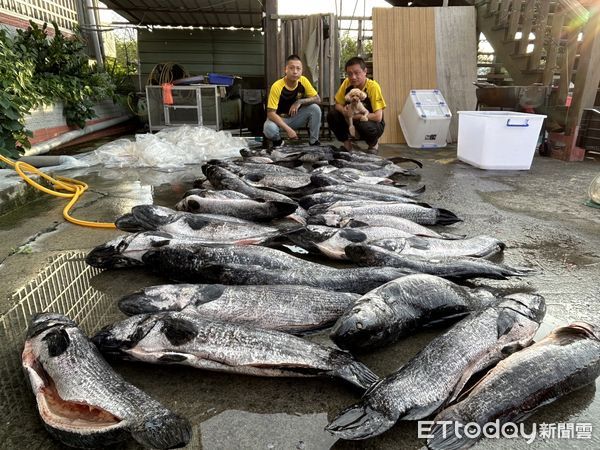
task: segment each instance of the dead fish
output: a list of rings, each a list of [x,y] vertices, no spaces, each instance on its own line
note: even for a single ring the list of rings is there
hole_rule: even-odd
[[[250,327],[243,325],[205,319],[195,314],[182,311],[133,316],[123,321],[106,327],[91,339],[103,353],[116,357],[153,363],[175,363],[210,370],[259,376],[278,377],[323,376],[339,377],[365,390],[378,379],[373,372],[346,352],[324,346],[281,332]]]
[[[545,301],[540,295],[513,294],[486,308],[470,315],[433,340],[414,357],[397,371],[376,383],[364,395],[360,402],[342,411],[325,429],[343,439],[364,439],[381,434],[393,426],[397,420],[417,420],[433,414],[454,398],[473,374],[490,366],[517,349],[529,345],[545,314]]]
[[[204,318],[246,324],[265,329],[271,329],[295,334],[318,330],[330,326],[359,298],[358,294],[330,291],[304,286],[269,285],[249,286],[230,286],[215,284],[174,284],[149,287],[123,297],[119,302],[119,309],[129,315],[167,311],[178,311],[183,310],[197,314]]]
[[[141,231],[159,231],[182,237],[207,243],[240,244],[257,244],[262,243],[281,234],[278,228],[258,224],[251,220],[220,214],[204,214],[182,211],[177,211],[154,205],[139,205],[132,208],[132,212],[117,219],[115,223],[118,228],[124,231],[134,232]],[[268,202],[261,204],[262,210],[258,210],[256,216],[260,216],[259,211],[266,212],[269,208]],[[210,199],[209,201],[224,204],[229,204],[227,200]],[[285,203],[286,212],[290,210],[295,206]],[[189,198],[198,198],[190,195],[179,203],[185,202]],[[233,208],[223,207],[222,212],[229,211]],[[245,200],[245,202],[252,202],[252,200]],[[273,208],[277,208],[276,204]]]
[[[349,208],[355,208],[388,204],[390,202],[384,201],[379,201],[361,198],[359,199],[342,200],[331,203],[318,204],[313,206],[308,209],[308,213],[310,216],[323,215],[327,214],[336,209]],[[404,198],[400,200],[396,199],[395,202],[409,203],[414,204],[418,203],[414,199],[408,198]]]
[[[501,424],[522,422],[539,408],[595,381],[600,374],[600,331],[597,326],[583,322],[576,322],[567,326],[557,328],[547,336],[531,346],[511,355],[488,372],[468,393],[464,399],[442,411],[435,417],[435,422],[447,421],[444,434],[441,423],[436,424],[430,434],[434,436],[427,441],[428,449],[458,449],[472,447],[480,437],[468,437],[463,433],[455,433],[467,423],[475,423],[483,427],[487,423],[497,421]]]
[[[349,227],[378,226],[382,226],[394,228],[401,230],[416,236],[421,236],[432,237],[441,239],[448,238],[459,238],[459,236],[448,236],[446,233],[442,234],[436,232],[405,218],[386,215],[355,215],[351,218],[340,220],[338,225],[342,228]]]
[[[185,192],[182,198],[184,198],[191,195],[195,195],[206,198],[231,199],[247,199],[251,198],[242,193],[230,190],[199,189],[198,188],[194,189],[191,189]]]
[[[354,194],[347,194],[331,192],[319,192],[307,195],[306,195],[298,199],[299,204],[304,208],[308,209],[315,205],[326,204],[330,204],[338,201],[351,200],[360,200],[363,198]]]
[[[293,175],[287,174],[275,174],[257,173],[251,172],[243,176],[242,179],[252,186],[262,188],[272,189],[279,192],[284,191],[288,191],[293,192],[297,189],[303,188],[311,184],[310,175],[299,172]]]
[[[453,320],[464,316],[470,312],[487,305],[496,298],[491,293],[481,289],[470,289],[436,276],[423,274],[413,274],[391,281],[372,290],[362,297],[338,319],[329,337],[340,347],[351,351],[377,347],[391,343],[414,332],[427,325]]]
[[[389,188],[389,191],[380,192],[379,185],[374,188],[370,185],[361,185],[357,183],[353,183],[349,184],[339,184],[321,187],[318,191],[325,192],[329,192],[341,194],[349,194],[356,195],[363,199],[368,199],[382,201],[402,201],[406,198],[415,198],[421,195],[425,190],[425,186],[414,190],[407,189],[399,187],[393,187]]]
[[[206,175],[212,186],[218,189],[232,190],[243,193],[253,199],[258,199],[280,201],[295,204],[293,200],[282,194],[275,192],[264,190],[251,186],[233,173],[222,167],[211,165],[203,166],[203,171],[205,171]]]
[[[200,280],[205,266],[211,264],[236,264],[252,266],[260,266],[264,269],[291,269],[326,270],[330,267],[294,256],[280,250],[259,246],[211,246],[199,245],[186,247],[179,245],[164,245],[146,252],[142,257],[143,263],[154,270],[178,280]],[[268,283],[248,283],[252,284],[270,284]]]
[[[164,254],[169,249],[163,249],[149,252],[144,257],[145,263],[159,273],[173,280],[197,283],[216,283],[236,285],[304,285],[333,291],[350,292],[363,294],[391,280],[412,272],[403,269],[382,267],[374,268],[359,268],[337,269],[322,265],[318,267],[309,267],[286,269],[266,268],[260,265],[246,265],[230,263],[195,266],[184,260],[174,258]]]
[[[482,235],[469,238],[453,240],[414,236],[406,238],[390,238],[379,240],[374,240],[369,242],[375,246],[381,247],[402,255],[414,255],[426,258],[449,257],[459,257],[466,256],[484,258],[492,256],[503,251],[506,245],[497,239],[489,236]]]
[[[390,162],[384,165],[371,164],[364,162],[349,161],[341,159],[336,159],[330,162],[330,164],[335,167],[347,169],[348,168],[360,171],[362,176],[381,177],[389,177],[395,174],[412,175],[413,171],[396,165]]]
[[[22,356],[22,364],[35,396],[39,413],[46,429],[56,438],[68,447],[93,448],[113,445],[131,435],[136,441],[148,448],[165,449],[186,446],[192,435],[190,422],[171,411],[142,391],[127,382],[110,367],[95,347],[73,321],[60,314],[46,313],[33,316],[27,335]]]
[[[266,221],[281,218],[293,213],[297,209],[298,205],[294,203],[270,200],[266,201],[258,201],[250,199],[228,199],[206,198],[194,195],[189,195],[176,204],[176,209],[192,213],[216,214],[230,216],[252,221]]]
[[[461,221],[455,214],[448,210],[439,208],[433,208],[426,204],[412,204],[400,202],[384,202],[375,204],[371,206],[330,208],[327,212],[328,219],[325,225],[336,226],[343,220],[365,215],[386,215],[405,218],[421,225],[449,225]],[[310,223],[319,224],[311,217]]]
[[[535,274],[536,270],[524,267],[513,267],[503,264],[495,263],[485,259],[472,257],[426,257],[415,255],[404,255],[370,243],[357,243],[345,246],[345,254],[351,261],[367,266],[381,266],[405,268],[420,273],[429,274],[447,278],[465,279],[478,277],[494,279],[506,279],[511,276],[529,276]]]

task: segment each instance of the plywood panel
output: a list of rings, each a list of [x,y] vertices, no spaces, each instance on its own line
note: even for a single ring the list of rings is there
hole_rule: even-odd
[[[450,125],[450,137],[452,142],[456,142],[458,126],[458,116],[456,112],[460,110],[474,110],[476,106],[475,87],[472,83],[477,79],[477,69],[476,12],[474,7],[470,6],[456,7],[434,8],[435,22],[435,33],[437,72],[437,84],[451,110],[453,115]]]
[[[380,83],[387,107],[384,113],[386,128],[380,143],[405,143],[399,124],[398,118],[410,89],[432,89],[437,87],[436,76],[435,24],[433,8],[373,8],[373,55],[374,79]]]

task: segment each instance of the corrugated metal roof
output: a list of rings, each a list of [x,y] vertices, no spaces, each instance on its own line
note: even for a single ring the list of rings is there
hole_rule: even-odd
[[[181,0],[177,1],[165,0],[101,0],[105,5],[134,24],[139,25],[230,27],[262,28],[262,16],[263,6],[261,0]]]

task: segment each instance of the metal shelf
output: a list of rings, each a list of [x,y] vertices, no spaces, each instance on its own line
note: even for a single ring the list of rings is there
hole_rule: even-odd
[[[166,128],[189,124],[209,127],[220,131],[222,119],[220,89],[222,85],[207,85],[172,86],[173,104],[164,104],[163,97],[163,91],[161,86],[146,86],[146,93],[148,101],[148,107],[149,127],[151,132]],[[179,109],[181,114],[176,114]]]

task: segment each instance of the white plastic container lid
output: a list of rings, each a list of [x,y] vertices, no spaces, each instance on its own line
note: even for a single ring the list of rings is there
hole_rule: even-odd
[[[448,118],[452,117],[451,111],[446,103],[444,98],[439,90],[435,89],[433,90],[411,90],[409,97],[414,105],[420,117],[425,119],[438,118]]]

